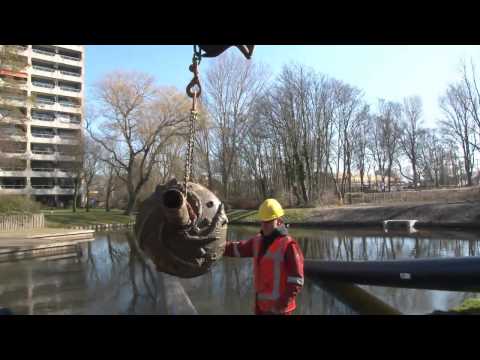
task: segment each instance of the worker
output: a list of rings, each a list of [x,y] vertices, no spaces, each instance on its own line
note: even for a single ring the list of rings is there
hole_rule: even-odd
[[[303,269],[304,261],[303,254],[295,239],[288,235],[287,229],[282,219],[285,211],[276,199],[266,199],[259,208],[259,216],[261,223],[261,231],[250,239],[242,241],[228,241],[224,255],[230,257],[253,257],[254,267],[255,315],[291,315],[296,307],[296,296],[304,285],[304,273]]]

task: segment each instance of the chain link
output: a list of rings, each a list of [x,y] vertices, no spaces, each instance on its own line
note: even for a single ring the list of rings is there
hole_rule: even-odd
[[[192,107],[190,114],[189,135],[187,143],[187,154],[185,164],[185,175],[184,180],[185,190],[185,195],[186,197],[188,192],[187,185],[191,178],[193,154],[193,145],[194,139],[195,123],[198,117],[198,113],[196,110],[196,93],[193,98],[193,102]]]
[[[191,178],[192,168],[195,125],[198,118],[197,105],[197,99],[201,93],[201,88],[198,69],[201,59],[201,51],[194,44],[194,54],[192,60],[192,65],[190,65],[189,69],[194,75],[193,79],[191,80],[186,89],[187,95],[192,98],[192,107],[190,113],[189,134],[187,144],[187,148],[185,165],[184,184],[184,193],[186,198],[188,194],[187,185]],[[194,90],[195,86],[198,88]]]

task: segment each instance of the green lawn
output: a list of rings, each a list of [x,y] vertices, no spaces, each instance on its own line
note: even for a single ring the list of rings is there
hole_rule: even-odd
[[[257,223],[259,222],[257,210],[232,210],[227,212],[227,216],[230,223],[241,222],[253,222]],[[299,209],[285,209],[285,214],[284,218],[285,222],[290,223],[300,223],[304,221],[311,216],[314,209],[303,208]]]
[[[43,210],[48,227],[82,226],[83,225],[108,224],[119,224],[117,223],[125,224],[135,219],[133,215],[132,217],[124,215],[122,210],[112,210],[106,213],[104,209],[92,209],[88,212],[83,209],[78,209],[75,214],[71,210],[65,209],[59,210]]]
[[[120,223],[125,224],[135,219],[134,215],[131,217],[124,215],[122,210],[112,210],[106,213],[104,209],[91,209],[90,212],[86,212],[85,209],[78,209],[75,214],[69,209],[60,209],[56,210],[43,210],[47,223],[48,227],[55,227],[76,226],[102,224],[116,224]],[[226,213],[230,223],[241,222],[259,223],[257,210],[232,210]],[[285,209],[285,214],[284,218],[287,223],[301,223],[311,216],[313,209]]]
[[[454,311],[464,313],[480,313],[480,298],[471,298],[466,300],[458,307],[451,309]]]

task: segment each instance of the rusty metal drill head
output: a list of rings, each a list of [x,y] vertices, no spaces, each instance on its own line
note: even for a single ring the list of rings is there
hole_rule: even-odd
[[[166,184],[157,186],[156,191],[141,205],[135,227],[135,231],[140,247],[155,264],[158,271],[185,278],[195,277],[203,274],[209,270],[214,263],[222,257],[225,248],[228,222],[223,205],[216,195],[206,188],[198,184],[189,182],[187,196],[185,197],[183,184],[179,184],[175,179]]]

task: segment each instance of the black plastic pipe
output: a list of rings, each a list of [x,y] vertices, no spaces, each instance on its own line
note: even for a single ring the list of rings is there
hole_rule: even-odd
[[[475,292],[480,292],[480,257],[457,257],[453,258],[433,258],[379,261],[335,261],[305,260],[304,266],[305,276],[314,278],[318,280],[389,287],[437,290]]]

